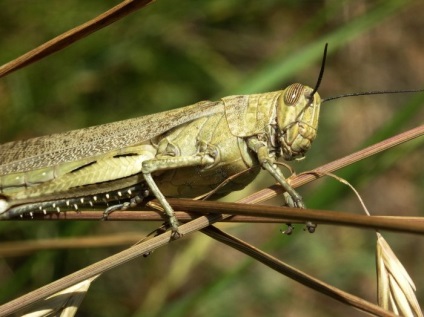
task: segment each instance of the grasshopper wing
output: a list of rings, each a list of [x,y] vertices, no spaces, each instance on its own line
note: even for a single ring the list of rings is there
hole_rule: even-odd
[[[85,158],[98,156],[111,151],[139,144],[180,125],[204,116],[208,116],[223,111],[222,102],[201,101],[195,104],[181,108],[141,117],[67,132],[7,143],[0,145],[0,175],[5,175],[10,173],[25,172],[40,168],[48,167]]]

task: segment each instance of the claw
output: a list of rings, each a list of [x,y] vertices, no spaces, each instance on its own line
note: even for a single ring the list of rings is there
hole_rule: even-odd
[[[306,207],[302,200],[296,199],[286,192],[285,191],[284,196],[284,197],[286,201],[286,205],[290,207],[305,209]],[[306,223],[306,228],[309,233],[314,233],[317,226],[318,225],[313,223],[309,221],[307,222]],[[287,224],[289,228],[284,231],[281,232],[288,235],[292,233],[294,228],[290,225],[292,224]]]
[[[175,215],[174,215],[169,218],[169,222],[171,229],[171,238],[172,240],[176,240],[182,237],[184,235],[179,232],[179,223]]]
[[[287,229],[283,231],[284,230],[280,230],[282,234],[289,235],[291,235],[293,233],[294,229],[294,227],[289,223],[287,224],[285,225],[287,225]]]
[[[184,235],[182,234],[177,230],[174,231],[173,229],[171,235],[171,240],[176,240],[182,237]]]
[[[306,224],[306,228],[309,233],[314,233],[316,229],[317,226],[318,225],[308,221]]]

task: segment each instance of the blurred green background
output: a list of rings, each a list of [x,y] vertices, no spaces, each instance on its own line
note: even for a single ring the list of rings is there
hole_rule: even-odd
[[[158,0],[146,8],[48,58],[0,80],[0,143],[8,141],[85,127],[161,111],[232,94],[255,93],[276,90],[296,81],[313,86],[318,75],[324,43],[329,41],[330,51],[319,95],[327,97],[349,92],[389,89],[408,89],[424,87],[423,1],[313,1],[275,0],[253,1],[229,0],[198,1],[190,0]],[[359,312],[304,287],[227,247],[214,242],[198,233],[154,252],[151,256],[131,262],[106,274],[93,284],[79,311],[78,316],[350,316],[363,316]],[[321,225],[313,236],[303,232],[300,225],[291,237],[282,236],[277,225],[242,224],[219,226],[324,281],[375,302],[374,233],[370,231]],[[418,94],[346,98],[322,106],[319,136],[305,160],[291,165],[299,172],[313,168],[361,148],[366,144],[377,141],[422,124],[424,117],[424,96]],[[424,203],[422,191],[424,183],[422,159],[424,152],[418,140],[383,153],[338,173],[355,185],[374,214],[422,216]],[[92,1],[72,0],[35,2],[3,0],[0,5],[0,62],[4,63],[108,9],[119,1]],[[126,247],[84,248],[77,244],[75,249],[39,251],[0,259],[0,303],[5,302],[110,255]],[[157,225],[131,222],[9,222],[0,224],[1,242],[58,238],[123,235],[137,233],[142,236]],[[353,193],[334,180],[326,178],[299,189],[308,207],[357,212],[362,212]],[[419,301],[424,304],[422,265],[424,258],[422,236],[385,233],[386,238],[417,284]],[[273,181],[263,175],[248,191],[262,188]]]

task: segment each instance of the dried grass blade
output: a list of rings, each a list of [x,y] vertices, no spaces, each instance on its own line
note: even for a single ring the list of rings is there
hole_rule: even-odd
[[[338,301],[374,315],[377,316],[394,316],[392,313],[382,308],[367,301],[338,289],[315,278],[295,268],[290,266],[274,257],[237,238],[226,233],[213,226],[200,230],[209,236],[246,254],[266,265],[269,267],[306,286],[330,297]]]
[[[387,310],[389,309],[389,301],[391,298],[389,284],[389,274],[385,266],[383,257],[382,253],[383,253],[377,242],[376,255],[377,277],[377,297],[379,306]]]

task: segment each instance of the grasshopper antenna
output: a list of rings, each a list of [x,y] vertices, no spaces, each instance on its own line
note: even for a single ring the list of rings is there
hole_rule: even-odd
[[[411,93],[424,92],[424,89],[415,89],[411,90],[391,90],[371,91],[365,92],[349,93],[336,96],[322,99],[321,102],[322,103],[333,100],[342,98],[358,96],[371,95],[391,94],[406,93]],[[328,44],[327,42],[325,45],[323,57],[322,64],[319,76],[315,87],[310,96],[312,97],[317,91],[321,83],[324,71],[326,59]]]
[[[314,89],[310,95],[310,97],[312,100],[315,93],[316,93],[319,88],[320,85],[323,77],[325,66],[326,59],[327,53],[328,43],[325,44],[325,45],[322,62],[320,71],[317,82]]]
[[[390,94],[405,93],[409,93],[424,92],[424,89],[415,89],[413,90],[405,90],[381,91],[357,92],[359,93],[350,93],[336,96],[322,99],[321,103],[322,103],[333,100],[348,97],[358,96],[371,95]]]

